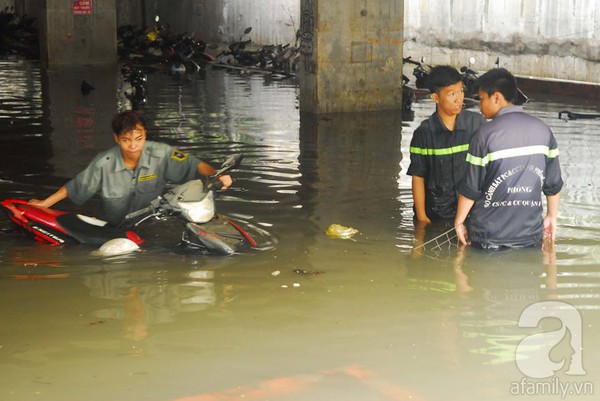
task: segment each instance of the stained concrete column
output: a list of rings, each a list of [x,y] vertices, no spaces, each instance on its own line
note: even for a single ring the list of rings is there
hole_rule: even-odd
[[[404,0],[348,0],[341,2],[328,0],[301,0],[301,41],[302,69],[300,83],[300,111],[313,113],[356,112],[395,109],[401,109],[402,56],[403,38],[403,8]]]
[[[117,61],[116,37],[117,33],[116,6],[115,0],[44,0],[43,5],[39,10],[41,61],[50,66],[60,66],[113,63]]]

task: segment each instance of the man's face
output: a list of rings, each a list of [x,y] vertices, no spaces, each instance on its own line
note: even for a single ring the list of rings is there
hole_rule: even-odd
[[[140,155],[146,140],[146,130],[142,126],[138,124],[133,130],[127,131],[120,135],[115,135],[115,141],[119,146],[124,157],[131,158],[138,158]]]
[[[480,99],[479,103],[479,107],[481,112],[486,118],[490,119],[494,118],[500,109],[501,108],[500,104],[500,100],[497,93],[493,93],[492,95],[488,95],[485,91],[480,90],[478,94]]]
[[[437,105],[439,114],[450,116],[458,115],[462,110],[464,99],[463,83],[460,81],[456,83],[443,88],[439,92],[431,95],[432,98]]]

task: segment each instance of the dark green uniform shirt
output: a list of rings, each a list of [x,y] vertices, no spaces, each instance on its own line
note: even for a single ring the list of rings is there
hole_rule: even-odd
[[[414,133],[410,145],[410,155],[411,161],[407,175],[423,177],[425,181],[426,213],[430,219],[453,219],[456,213],[458,186],[462,180],[466,165],[466,157],[470,142],[476,130],[485,122],[485,118],[480,114],[464,110],[457,117],[455,130],[451,131],[442,123],[437,112],[421,123]]]
[[[120,224],[126,215],[132,212],[148,206],[150,202],[162,193],[167,182],[179,183],[198,178],[197,167],[200,160],[179,151],[168,145],[150,141],[146,141],[137,166],[135,170],[128,169],[124,163],[120,148],[116,146],[97,155],[87,168],[81,172],[66,184],[69,199],[79,206],[99,192],[103,202],[103,216],[109,223],[116,225]]]

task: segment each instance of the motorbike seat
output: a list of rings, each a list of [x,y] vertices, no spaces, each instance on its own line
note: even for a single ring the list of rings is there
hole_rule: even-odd
[[[139,245],[144,242],[135,232],[107,225],[103,226],[84,221],[79,215],[67,213],[56,217],[56,221],[63,227],[67,234],[71,236],[81,243],[99,245],[111,239],[118,238],[127,238]]]

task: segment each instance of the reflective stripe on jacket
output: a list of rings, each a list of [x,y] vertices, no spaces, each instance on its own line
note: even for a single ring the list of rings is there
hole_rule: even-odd
[[[533,246],[541,243],[543,232],[543,208],[541,194],[556,195],[561,190],[563,183],[560,170],[558,145],[549,127],[538,118],[528,115],[518,105],[502,108],[494,119],[479,130],[472,140],[468,154],[465,180],[460,189],[460,193],[476,202],[470,212],[468,222],[469,236],[472,241],[485,247],[510,246]]]
[[[421,177],[425,178],[426,212],[430,219],[453,219],[456,212],[457,188],[463,177],[466,164],[466,156],[469,144],[476,130],[485,122],[485,118],[480,114],[469,111],[462,111],[457,117],[455,131],[448,130],[441,121],[437,112],[422,122],[420,126],[415,130],[410,146],[410,153],[411,163],[407,172],[408,175]]]

